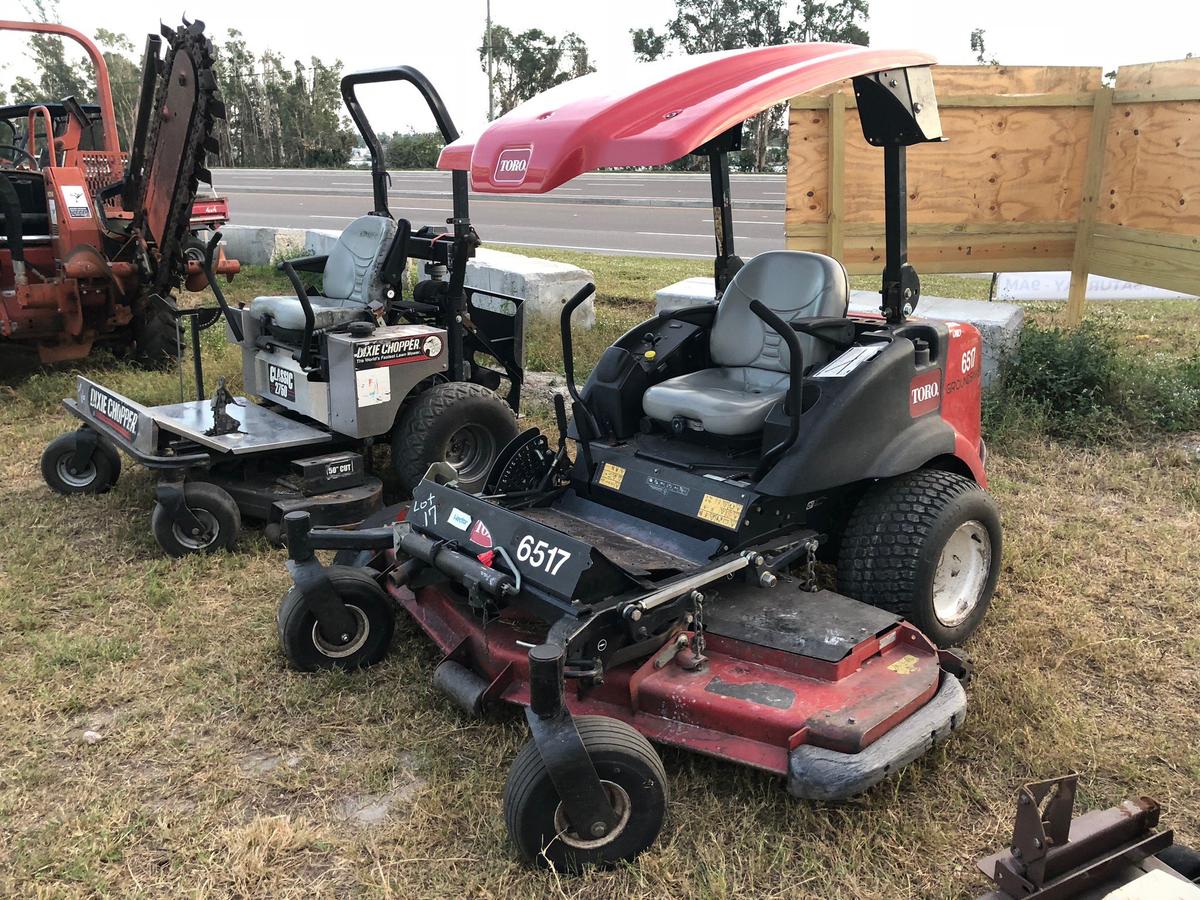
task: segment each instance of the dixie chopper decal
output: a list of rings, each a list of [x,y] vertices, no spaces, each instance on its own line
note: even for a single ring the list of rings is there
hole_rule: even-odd
[[[355,369],[361,369],[383,367],[436,358],[442,353],[443,341],[438,335],[417,335],[406,337],[401,337],[358,343],[355,348]]]
[[[139,412],[113,396],[93,386],[88,388],[88,406],[97,420],[128,440],[132,440],[138,428],[140,417]]]

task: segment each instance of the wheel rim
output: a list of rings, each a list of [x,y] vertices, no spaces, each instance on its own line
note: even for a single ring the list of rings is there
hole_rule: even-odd
[[[982,523],[976,520],[970,520],[960,525],[951,535],[944,547],[934,576],[933,589],[933,603],[935,615],[941,624],[948,627],[955,627],[967,619],[981,602],[991,569],[992,549],[990,533]]]
[[[451,435],[447,446],[446,461],[457,471],[459,478],[465,481],[473,481],[486,475],[491,466],[494,455],[495,440],[491,433],[479,424],[471,423],[461,427]]]
[[[324,639],[320,632],[319,623],[314,622],[312,633],[312,640],[315,647],[324,655],[330,658],[339,659],[348,657],[359,651],[365,645],[370,633],[370,625],[367,616],[358,606],[351,604],[346,604],[346,608],[354,615],[356,622],[356,631],[354,636],[343,643],[333,644]]]
[[[74,488],[85,488],[91,485],[95,480],[97,475],[95,463],[90,460],[84,469],[71,470],[70,461],[75,456],[73,452],[59,457],[56,464],[56,471],[59,478],[67,485]]]
[[[188,507],[191,513],[201,525],[201,534],[193,535],[181,528],[177,522],[173,524],[172,529],[174,537],[181,545],[189,550],[202,550],[212,545],[217,539],[220,529],[219,524],[214,514],[205,509],[195,509]]]
[[[601,837],[584,839],[578,836],[572,828],[561,803],[557,806],[554,816],[554,822],[557,838],[570,847],[587,850],[596,849],[610,843],[618,838],[629,821],[631,814],[631,803],[628,793],[620,785],[603,779],[601,782],[618,817],[618,821],[610,831]]]

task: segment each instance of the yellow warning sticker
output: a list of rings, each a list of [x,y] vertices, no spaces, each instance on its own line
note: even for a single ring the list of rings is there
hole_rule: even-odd
[[[714,495],[705,494],[697,514],[698,518],[712,522],[728,529],[734,530],[738,528],[743,512],[743,505]]]
[[[625,468],[609,463],[605,463],[602,469],[598,482],[600,485],[615,491],[619,491],[621,487],[626,472]]]
[[[889,669],[901,675],[907,675],[912,673],[917,667],[919,661],[916,656],[910,654],[902,657],[902,658],[888,666]]]

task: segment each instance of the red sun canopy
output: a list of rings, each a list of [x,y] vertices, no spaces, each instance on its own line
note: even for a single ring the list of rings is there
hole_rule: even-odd
[[[559,85],[527,101],[487,126],[479,135],[462,137],[442,149],[438,168],[469,171],[472,190],[488,193],[540,193],[549,191],[586,172],[605,167],[661,165],[673,161],[771,105],[841,80],[896,68],[931,65],[936,61],[928,54],[911,50],[884,50],[844,44],[812,43],[727,51],[670,58],[587,75]]]

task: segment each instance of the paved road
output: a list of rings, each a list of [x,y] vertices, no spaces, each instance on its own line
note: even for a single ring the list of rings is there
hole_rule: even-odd
[[[472,195],[472,219],[485,242],[606,252],[704,258],[711,257],[713,241],[708,175],[615,173],[583,175],[539,199]],[[215,169],[214,189],[230,198],[232,224],[308,228],[339,228],[371,208],[370,174],[356,170],[299,170]],[[736,249],[743,257],[784,246],[784,175],[732,176]],[[394,215],[407,217],[416,225],[440,223],[450,214],[449,174],[436,172],[393,173],[389,204]]]

